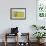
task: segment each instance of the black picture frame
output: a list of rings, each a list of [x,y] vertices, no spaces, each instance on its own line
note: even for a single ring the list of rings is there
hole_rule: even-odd
[[[26,18],[26,8],[10,8],[10,19],[13,20],[25,20]],[[14,12],[18,11],[17,12],[20,11],[22,12],[23,10],[24,15],[25,16],[21,18],[21,17],[16,18],[16,17],[17,16],[13,17],[13,11],[16,11]],[[19,13],[18,12],[18,14],[19,14]]]

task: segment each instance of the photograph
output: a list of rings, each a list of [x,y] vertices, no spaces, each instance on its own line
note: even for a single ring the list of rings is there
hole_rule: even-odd
[[[26,8],[10,8],[10,19],[15,20],[22,20],[26,19]]]

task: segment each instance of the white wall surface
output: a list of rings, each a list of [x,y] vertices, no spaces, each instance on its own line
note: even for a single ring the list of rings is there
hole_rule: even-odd
[[[36,24],[36,0],[0,0],[0,34],[2,34],[9,31],[6,30],[12,27],[17,27],[15,26],[19,27],[19,32],[26,32],[24,33],[29,32],[30,34],[30,36],[32,36],[32,32],[35,32],[33,31],[32,30],[31,25],[34,24]],[[26,8],[26,20],[10,20],[10,8]]]

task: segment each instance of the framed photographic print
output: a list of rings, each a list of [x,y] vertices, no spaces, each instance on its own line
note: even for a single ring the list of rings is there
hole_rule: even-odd
[[[15,20],[22,20],[26,19],[26,8],[10,8],[10,19]]]

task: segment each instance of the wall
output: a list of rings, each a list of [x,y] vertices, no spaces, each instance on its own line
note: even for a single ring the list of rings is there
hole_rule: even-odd
[[[29,32],[30,34],[30,36],[32,36],[32,32],[33,32],[31,28],[32,23],[33,24],[36,24],[36,0],[0,0],[0,34],[2,34],[9,31],[6,30],[12,27],[17,27],[15,26],[19,27],[19,32]],[[26,20],[10,20],[10,8],[26,8]]]

